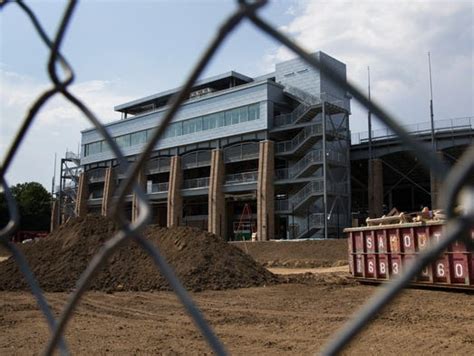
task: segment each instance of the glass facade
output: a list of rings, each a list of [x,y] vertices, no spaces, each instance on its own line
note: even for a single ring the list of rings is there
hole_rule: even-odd
[[[260,105],[258,103],[215,113],[173,123],[169,126],[165,133],[164,138],[168,138],[196,133],[197,132],[215,129],[220,127],[234,125],[245,122],[260,119]],[[141,144],[148,142],[153,129],[148,129],[129,134],[118,136],[114,138],[119,147],[123,148]],[[108,151],[109,147],[104,140],[84,145],[84,156],[88,156]]]

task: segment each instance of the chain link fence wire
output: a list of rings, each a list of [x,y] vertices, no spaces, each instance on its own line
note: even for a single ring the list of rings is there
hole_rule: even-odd
[[[51,336],[43,354],[52,355],[58,347],[61,354],[70,353],[63,333],[82,296],[99,270],[123,243],[131,239],[147,252],[154,262],[157,268],[167,280],[185,309],[214,353],[220,355],[227,354],[225,347],[212,329],[158,249],[143,237],[142,232],[150,220],[151,211],[146,194],[136,182],[140,170],[146,162],[183,102],[187,99],[194,84],[222,44],[243,20],[250,21],[265,34],[292,51],[313,68],[328,76],[333,83],[343,88],[376,116],[379,120],[396,133],[407,147],[414,152],[426,169],[436,174],[438,179],[444,182],[442,196],[447,217],[445,236],[438,243],[421,253],[399,278],[380,288],[372,297],[329,342],[320,352],[324,355],[334,355],[341,351],[389,302],[395,298],[424,267],[430,263],[450,244],[457,240],[462,240],[472,252],[474,248],[469,232],[474,225],[474,147],[470,147],[451,169],[431,151],[413,139],[402,127],[397,119],[380,105],[367,97],[360,89],[313,57],[300,46],[260,17],[257,11],[268,2],[264,0],[250,1],[238,0],[235,11],[224,21],[186,79],[182,88],[173,98],[162,122],[154,131],[148,144],[135,162],[129,164],[120,149],[105,128],[84,102],[69,91],[69,86],[74,82],[74,70],[60,51],[63,40],[77,4],[76,0],[71,0],[66,5],[54,38],[49,38],[35,13],[22,1],[0,1],[0,9],[4,11],[9,6],[19,6],[31,22],[41,40],[50,51],[47,69],[52,86],[33,102],[9,148],[0,169],[0,182],[6,198],[10,219],[7,225],[0,230],[0,243],[10,251],[26,280],[51,331]],[[103,137],[115,155],[121,172],[128,177],[119,185],[113,216],[122,229],[107,242],[93,258],[77,283],[58,319],[54,318],[42,291],[23,254],[10,240],[19,225],[18,206],[12,195],[5,176],[13,159],[27,132],[34,122],[39,110],[55,95],[61,95],[83,113]],[[122,212],[127,192],[132,191],[137,195],[139,204],[139,215],[135,222],[129,222]],[[462,213],[455,209],[462,199],[464,209]]]

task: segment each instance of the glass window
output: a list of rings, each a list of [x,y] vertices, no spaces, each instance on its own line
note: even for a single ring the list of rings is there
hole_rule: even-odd
[[[225,126],[230,126],[232,123],[232,115],[231,111],[226,111],[225,114]]]
[[[196,128],[195,121],[193,120],[185,120],[187,121],[183,121],[183,135],[185,135],[190,134],[195,132]]]
[[[111,151],[111,148],[110,147],[105,140],[103,142],[102,140],[101,151],[103,152],[107,152]]]
[[[146,131],[147,143],[151,138],[153,133],[153,129],[147,129]]]
[[[121,147],[129,147],[130,145],[130,136],[128,133],[127,135],[119,136],[115,138],[116,141],[118,146]]]
[[[202,131],[202,117],[198,117],[198,118],[192,120],[195,122],[195,131],[197,132]]]
[[[100,142],[96,142],[85,145],[85,156],[94,155],[99,153],[102,152],[102,141],[98,141]]]
[[[209,130],[210,126],[210,123],[211,115],[207,115],[203,117],[202,128],[204,130]]]
[[[248,119],[249,121],[259,119],[259,104],[254,104],[249,106],[249,117]]]
[[[225,114],[224,112],[221,112],[217,113],[217,119],[218,127],[222,127],[225,126]]]
[[[248,106],[245,106],[240,108],[240,122],[244,122],[248,121]]]
[[[137,145],[141,144],[146,143],[146,131],[140,131],[131,134],[131,145]]]
[[[236,108],[238,109],[234,109],[231,111],[232,119],[232,125],[240,123],[239,122],[239,113],[240,109]]]

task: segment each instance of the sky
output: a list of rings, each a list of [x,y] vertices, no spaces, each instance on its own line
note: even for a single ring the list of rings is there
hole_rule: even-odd
[[[372,98],[383,105],[404,125],[429,121],[429,78],[427,53],[431,52],[435,120],[474,116],[474,6],[472,1],[389,0],[369,1],[281,1],[271,1],[261,11],[262,16],[309,51],[321,50],[346,63],[348,78],[365,91],[367,87],[367,67],[370,66]],[[65,37],[62,52],[71,64],[76,75],[71,91],[84,101],[104,123],[121,118],[112,108],[119,104],[181,85],[219,26],[236,7],[234,1],[210,0],[164,1],[87,1],[79,3]],[[2,160],[13,137],[32,103],[49,85],[47,70],[48,52],[23,12],[14,4],[7,4],[0,12],[0,156]],[[37,180],[49,190],[54,172],[54,156],[63,157],[66,150],[77,152],[80,144],[80,131],[91,126],[81,113],[60,97],[55,97],[42,108],[7,173],[7,180],[10,185]],[[202,77],[233,70],[252,77],[273,71],[275,63],[295,56],[245,21],[226,41],[213,59]],[[65,4],[59,1],[27,1],[51,37],[55,33]],[[351,132],[367,131],[367,111],[352,101]],[[384,127],[374,119],[375,128]]]

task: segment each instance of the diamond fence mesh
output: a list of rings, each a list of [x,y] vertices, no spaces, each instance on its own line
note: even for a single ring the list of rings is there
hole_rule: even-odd
[[[162,122],[155,130],[147,146],[132,165],[125,159],[122,152],[105,128],[82,100],[68,90],[74,79],[74,70],[61,51],[61,46],[78,1],[71,1],[67,3],[54,38],[49,38],[35,13],[23,2],[0,1],[1,10],[7,5],[20,7],[33,25],[40,39],[49,50],[49,58],[47,66],[51,87],[32,103],[17,133],[8,149],[0,170],[0,177],[10,215],[9,223],[0,230],[0,243],[10,251],[26,280],[39,308],[46,318],[51,335],[43,353],[50,355],[58,348],[62,355],[69,353],[64,331],[79,301],[97,272],[124,242],[131,239],[147,252],[154,262],[157,268],[167,280],[182,304],[214,353],[221,355],[226,354],[226,349],[205,319],[171,268],[161,255],[159,250],[141,235],[151,216],[151,211],[146,194],[136,182],[139,171],[146,163],[157,143],[176,114],[180,106],[189,96],[192,87],[220,46],[244,20],[249,21],[263,32],[298,55],[311,66],[329,77],[332,82],[343,88],[375,115],[402,140],[405,145],[418,156],[426,169],[435,173],[438,179],[444,182],[442,196],[447,218],[445,235],[440,241],[421,253],[412,265],[406,269],[402,275],[377,291],[343,328],[335,334],[320,352],[325,355],[338,354],[366,325],[386,305],[427,265],[433,261],[447,246],[457,240],[462,240],[470,251],[474,250],[473,243],[469,237],[469,231],[474,225],[474,147],[470,147],[453,167],[449,168],[432,152],[409,136],[396,119],[381,106],[367,97],[362,91],[305,51],[301,47],[259,16],[258,10],[268,2],[264,0],[252,1],[238,0],[234,11],[222,24],[202,54],[179,92],[172,98],[170,106]],[[57,95],[62,96],[83,113],[105,139],[120,165],[121,173],[127,175],[118,188],[117,200],[113,214],[122,229],[107,242],[93,258],[77,283],[58,319],[55,318],[36,279],[22,253],[10,240],[19,225],[18,207],[5,178],[11,163],[28,130],[33,124],[38,112],[47,101]],[[128,221],[121,212],[127,194],[132,189],[139,201],[139,217],[133,222]],[[455,207],[462,200],[465,208],[461,214]]]

